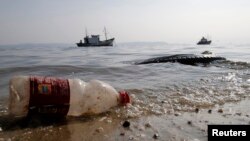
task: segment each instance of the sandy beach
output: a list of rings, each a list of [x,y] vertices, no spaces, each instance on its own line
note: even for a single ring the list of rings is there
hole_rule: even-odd
[[[43,140],[50,141],[54,140],[77,141],[87,140],[96,141],[107,140],[112,141],[135,140],[137,141],[144,140],[179,141],[207,141],[207,125],[212,124],[223,124],[236,125],[241,124],[246,125],[250,125],[250,102],[248,98],[239,102],[229,103],[222,105],[217,105],[210,109],[201,109],[195,108],[193,112],[178,112],[176,111],[170,114],[166,114],[158,116],[156,115],[151,115],[134,118],[128,118],[124,119],[120,118],[116,118],[108,113],[103,114],[86,118],[73,119],[69,118],[62,122],[36,126],[37,127],[29,126],[24,128],[18,127],[6,130],[1,129],[0,136],[0,141],[12,141],[10,140],[27,141]],[[123,125],[126,120],[130,123],[124,127]]]

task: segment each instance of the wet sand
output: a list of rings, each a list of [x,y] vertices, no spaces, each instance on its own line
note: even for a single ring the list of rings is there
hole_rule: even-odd
[[[239,124],[250,125],[250,100],[248,99],[242,101],[234,103],[229,103],[222,105],[217,105],[210,109],[196,109],[192,112],[175,112],[171,114],[142,116],[138,118],[116,118],[109,113],[105,113],[101,115],[84,118],[73,119],[69,118],[59,123],[54,123],[33,127],[16,127],[12,129],[0,129],[0,141],[9,141],[13,140],[24,141],[34,141],[38,140],[53,141],[57,140],[72,141],[81,141],[85,140],[96,141],[101,141],[106,140],[110,141],[139,140],[137,141],[146,140],[152,140],[173,141],[177,140],[184,141],[190,140],[191,141],[207,141],[207,124]],[[123,124],[126,120],[130,122],[130,127],[123,127]]]

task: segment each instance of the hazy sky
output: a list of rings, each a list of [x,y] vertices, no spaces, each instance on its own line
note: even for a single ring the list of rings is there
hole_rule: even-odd
[[[203,36],[209,35],[214,42],[222,43],[250,43],[250,0],[0,0],[0,44],[36,43],[74,43],[79,41],[85,34],[85,27],[87,27],[89,34],[101,34],[104,39],[103,29],[105,25],[111,37],[115,37],[117,43],[122,42],[129,42],[146,41],[153,42],[162,41],[170,43],[195,43]]]

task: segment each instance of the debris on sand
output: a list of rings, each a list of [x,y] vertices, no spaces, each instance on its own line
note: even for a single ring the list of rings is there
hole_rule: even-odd
[[[211,108],[210,110],[209,108],[208,113],[211,114],[212,112]]]
[[[105,130],[101,127],[100,127],[96,129],[96,132],[100,133],[104,131]]]
[[[149,122],[148,121],[145,125],[145,127],[149,127],[148,128],[152,127],[151,123]]]
[[[219,114],[220,113],[223,113],[223,109],[218,109]]]
[[[129,140],[134,140],[134,137],[133,136],[129,136]]]
[[[158,139],[159,138],[159,134],[157,133],[156,132],[153,136],[154,139]]]
[[[196,108],[195,111],[197,113],[199,113],[199,108]]]
[[[182,113],[176,113],[173,115],[178,116],[182,115],[180,114]]]
[[[124,121],[123,126],[125,128],[129,128],[130,126],[130,122],[128,121]]]
[[[190,121],[186,122],[190,125],[192,125],[192,121]]]
[[[241,113],[235,113],[236,115],[241,116],[243,114]]]

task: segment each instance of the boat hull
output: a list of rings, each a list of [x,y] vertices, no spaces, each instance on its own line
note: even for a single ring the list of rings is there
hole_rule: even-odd
[[[107,40],[101,41],[100,41],[96,44],[86,43],[82,43],[80,42],[75,44],[79,47],[96,47],[109,46],[113,46],[113,42],[115,38],[112,38]]]
[[[201,41],[196,44],[198,45],[210,45],[212,41],[201,42]]]

